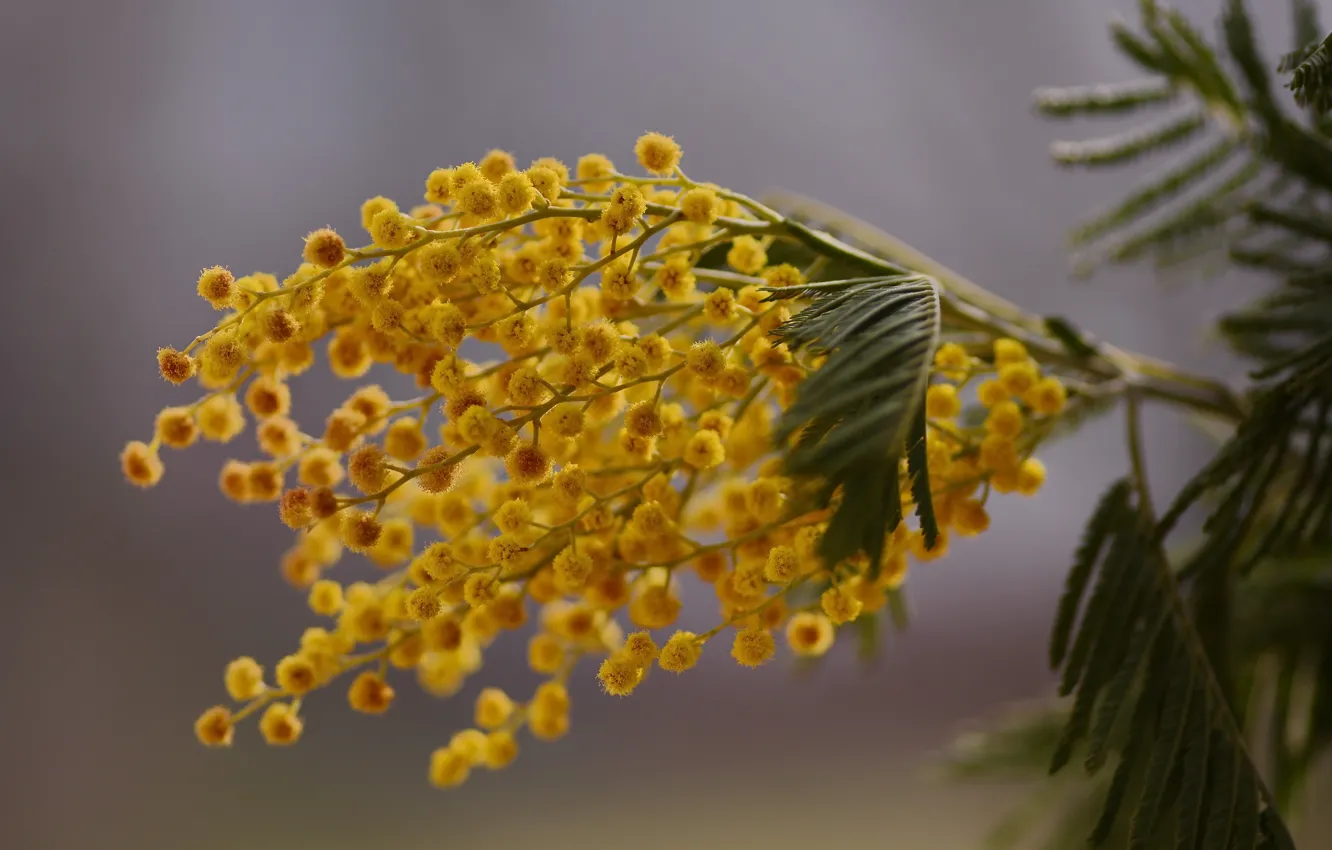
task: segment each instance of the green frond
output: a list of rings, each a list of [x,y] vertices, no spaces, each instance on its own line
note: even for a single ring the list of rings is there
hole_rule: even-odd
[[[1111,532],[1128,509],[1131,486],[1127,478],[1118,481],[1103,494],[1086,527],[1075,555],[1074,564],[1067,577],[1064,590],[1059,601],[1049,648],[1050,665],[1057,668],[1063,664],[1084,593],[1096,563],[1099,559]]]
[[[1123,21],[1113,21],[1110,25],[1111,42],[1129,59],[1144,69],[1157,73],[1165,74],[1167,70],[1165,58],[1159,50],[1138,36]]]
[[[1323,39],[1284,56],[1277,70],[1293,74],[1288,84],[1298,105],[1311,107],[1318,112],[1324,112],[1332,107],[1332,33]]]
[[[1216,735],[1211,745],[1215,755],[1210,761],[1209,779],[1210,791],[1208,795],[1201,847],[1205,850],[1228,848],[1234,824],[1235,811],[1241,800],[1239,793],[1239,778],[1243,770],[1238,762],[1240,757],[1235,747],[1222,736]]]
[[[1332,218],[1315,209],[1309,210],[1279,209],[1261,201],[1248,205],[1247,211],[1250,218],[1257,225],[1281,228],[1296,236],[1316,240],[1323,243],[1332,243]]]
[[[1100,815],[1092,829],[1089,842],[1094,848],[1104,845],[1120,824],[1124,804],[1131,790],[1140,785],[1144,767],[1142,756],[1149,742],[1146,736],[1131,734],[1135,730],[1150,729],[1164,693],[1164,681],[1159,677],[1144,677],[1129,724],[1129,728],[1120,750],[1120,757],[1103,803]],[[1154,655],[1153,662],[1148,669],[1160,669],[1169,658],[1167,645],[1162,641]]]
[[[775,435],[779,445],[789,445],[785,466],[791,475],[821,481],[813,506],[835,508],[821,543],[821,554],[831,564],[863,551],[873,565],[881,559],[885,536],[901,519],[899,466],[904,456],[916,412],[920,409],[940,330],[939,298],[932,279],[904,275],[820,283],[767,290],[769,299],[809,299],[811,304],[773,332],[794,351],[806,350],[827,356],[824,364],[801,385],[796,398],[778,423]],[[928,482],[926,470],[917,476]]]
[[[1257,160],[1248,160],[1232,174],[1220,183],[1178,210],[1170,213],[1158,221],[1111,242],[1104,247],[1091,252],[1093,265],[1101,262],[1124,263],[1136,261],[1151,253],[1177,247],[1183,242],[1205,238],[1224,227],[1242,213],[1244,198],[1238,193],[1261,174],[1263,163]]]
[[[1166,803],[1166,788],[1171,776],[1178,769],[1178,756],[1187,736],[1195,740],[1210,735],[1208,724],[1188,726],[1189,710],[1193,700],[1206,698],[1195,680],[1195,667],[1182,646],[1174,652],[1174,657],[1167,666],[1168,684],[1153,746],[1151,750],[1138,806],[1132,822],[1130,850],[1143,850],[1153,834],[1162,808]]]
[[[1169,119],[1091,142],[1055,142],[1050,150],[1060,165],[1106,166],[1131,162],[1180,145],[1191,146],[1179,161],[1145,179],[1122,200],[1089,219],[1069,234],[1070,243],[1085,250],[1075,258],[1075,274],[1087,277],[1100,265],[1130,263],[1153,254],[1161,267],[1209,256],[1233,240],[1231,223],[1240,218],[1249,183],[1278,159],[1268,147],[1286,151],[1285,160],[1305,162],[1316,160],[1309,140],[1287,128],[1266,138],[1256,132],[1249,115],[1256,109],[1240,95],[1237,84],[1214,48],[1177,10],[1146,0],[1139,3],[1140,35],[1121,22],[1112,25],[1112,37],[1119,49],[1141,67],[1156,74],[1155,83],[1135,82],[1129,90],[1166,91],[1190,95],[1190,103]],[[1249,37],[1247,18],[1231,15],[1227,44],[1232,54]],[[1259,105],[1270,102],[1254,87],[1266,87],[1264,72],[1246,66],[1243,58],[1238,64]],[[1265,125],[1281,119],[1270,108],[1262,110]],[[1195,138],[1207,138],[1206,144],[1191,145]],[[1253,193],[1263,197],[1265,186]],[[1221,172],[1234,164],[1227,177]]]
[[[1295,850],[1294,842],[1284,823],[1275,810],[1269,807],[1262,812],[1259,821],[1260,834],[1265,838],[1265,850]]]
[[[1128,651],[1135,624],[1131,615],[1135,613],[1143,574],[1134,567],[1142,556],[1141,541],[1132,528],[1136,523],[1133,515],[1118,518],[1129,527],[1114,528],[1109,551],[1096,573],[1097,578],[1072,647],[1064,664],[1059,689],[1060,696],[1074,695],[1074,702],[1064,737],[1052,757],[1050,772],[1056,773],[1068,762],[1074,748],[1088,733],[1099,695]]]
[[[1112,488],[1089,523],[1069,578],[1073,599],[1085,592],[1087,563],[1091,564],[1093,587],[1071,648],[1062,662],[1061,692],[1073,695],[1073,705],[1051,761],[1052,773],[1063,767],[1076,747],[1087,743],[1086,767],[1095,774],[1117,748],[1119,760],[1091,840],[1098,847],[1127,826],[1128,846],[1140,850],[1157,846],[1163,831],[1181,848],[1256,847],[1262,807],[1256,770],[1246,754],[1228,698],[1186,606],[1187,587],[1180,586],[1159,548],[1160,533],[1120,483]],[[1061,646],[1071,603],[1062,600],[1052,644]]]
[[[1208,115],[1200,109],[1191,108],[1156,123],[1112,136],[1082,141],[1059,141],[1052,143],[1050,150],[1052,158],[1061,165],[1092,167],[1128,163],[1150,153],[1154,153],[1188,140],[1205,127]]]
[[[1109,683],[1096,713],[1096,719],[1090,730],[1088,741],[1088,751],[1084,764],[1088,773],[1094,775],[1104,766],[1110,754],[1114,735],[1122,721],[1123,711],[1140,679],[1144,666],[1155,653],[1168,613],[1157,598],[1149,596],[1147,603],[1158,609],[1156,613],[1147,615],[1143,627],[1134,630],[1129,648],[1113,679]]]
[[[1212,104],[1224,104],[1237,113],[1242,109],[1242,102],[1236,89],[1223,67],[1214,49],[1177,9],[1171,8],[1165,11],[1165,17],[1169,27],[1169,34],[1161,34],[1153,27],[1162,43],[1170,43],[1173,37],[1183,48],[1181,61],[1187,75],[1193,79],[1205,101]]]
[[[1253,248],[1245,246],[1232,246],[1229,253],[1230,260],[1237,265],[1257,270],[1287,275],[1304,276],[1321,273],[1321,266],[1298,257],[1287,245],[1284,251],[1279,245],[1274,248]]]
[[[926,437],[927,424],[923,404],[916,409],[908,440],[908,473],[911,478],[911,491],[926,550],[933,549],[940,533],[933,503],[931,482],[929,473]],[[871,568],[871,577],[877,577],[878,569]]]
[[[1197,700],[1190,707],[1191,717],[1187,725],[1191,729],[1202,730],[1202,734],[1196,734],[1186,743],[1181,763],[1180,815],[1176,821],[1176,847],[1180,850],[1196,847],[1200,839],[1200,828],[1205,810],[1209,761],[1214,734],[1210,731],[1204,700]]]
[[[1218,109],[1235,114],[1242,112],[1242,104],[1235,88],[1213,49],[1187,19],[1175,9],[1159,5],[1153,0],[1140,0],[1139,7],[1141,22],[1146,38],[1139,37],[1118,21],[1111,26],[1112,42],[1131,60],[1145,69],[1163,75],[1175,88],[1187,88],[1195,92],[1214,111]]]
[[[1258,781],[1255,770],[1241,770],[1239,774],[1236,808],[1232,824],[1232,832],[1228,847],[1257,847],[1260,839],[1259,828],[1259,817],[1261,802],[1257,785]]]
[[[1188,571],[1239,569],[1243,575],[1269,554],[1294,550],[1332,537],[1326,495],[1332,485],[1332,415],[1332,336],[1324,336],[1305,346],[1295,347],[1254,374],[1258,380],[1270,382],[1259,391],[1250,414],[1210,463],[1183,487],[1161,519],[1159,533],[1163,535],[1174,526],[1185,511],[1208,493],[1218,499],[1203,528],[1210,538],[1203,550],[1212,557],[1197,559]],[[1278,491],[1282,507],[1277,517],[1266,521],[1260,513]],[[1248,541],[1251,531],[1264,521],[1270,524],[1255,540]]]
[[[1146,183],[1133,191],[1118,204],[1090,219],[1071,232],[1068,240],[1074,245],[1085,244],[1140,219],[1199,183],[1222,166],[1241,149],[1239,140],[1226,135],[1189,157],[1177,166],[1153,177]]]
[[[1227,48],[1246,81],[1256,107],[1264,108],[1271,103],[1270,77],[1267,66],[1258,52],[1255,30],[1243,0],[1228,0],[1222,15],[1222,27]]]
[[[1332,634],[1326,634],[1320,654],[1318,665],[1313,674],[1314,692],[1311,699],[1310,724],[1304,752],[1300,756],[1300,764],[1306,769],[1325,753],[1332,744]]]
[[[1160,78],[1148,78],[1113,84],[1072,87],[1047,87],[1036,90],[1032,95],[1038,112],[1053,117],[1066,117],[1090,114],[1123,114],[1174,100],[1179,92],[1168,80]]]

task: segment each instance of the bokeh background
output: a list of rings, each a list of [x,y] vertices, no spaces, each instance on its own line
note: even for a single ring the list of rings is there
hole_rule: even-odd
[[[5,2],[0,25],[0,351],[4,365],[0,425],[1,624],[7,655],[0,691],[0,844],[7,848],[237,848],[578,847],[973,847],[1017,793],[1012,787],[945,786],[930,777],[934,756],[972,718],[1049,691],[1042,649],[1054,600],[1079,528],[1097,492],[1125,467],[1118,420],[1101,422],[1045,453],[1051,481],[1038,498],[997,500],[992,531],[911,577],[912,630],[887,637],[877,666],[861,668],[846,645],[815,675],[796,678],[784,661],[743,672],[717,651],[683,678],[657,677],[628,701],[601,696],[586,675],[574,685],[574,732],[553,746],[531,742],[512,768],[443,794],[425,783],[426,754],[466,723],[479,679],[527,690],[519,640],[497,643],[480,678],[452,702],[409,693],[387,718],[354,717],[337,693],[307,701],[307,737],[294,750],[266,750],[248,728],[230,753],[200,749],[189,728],[198,710],[219,700],[222,664],[239,653],[275,660],[312,619],[275,570],[288,534],[266,513],[225,504],[214,484],[218,463],[244,445],[168,454],[165,483],[146,494],[121,483],[115,457],[125,440],[147,436],[156,409],[183,399],[155,375],[154,347],[182,343],[211,319],[192,287],[202,265],[290,272],[305,232],[325,224],[354,233],[359,202],[380,192],[412,204],[428,170],[505,147],[522,161],[599,150],[629,163],[634,138],[648,128],[677,135],[690,173],[755,195],[779,187],[815,196],[875,223],[1031,310],[1067,315],[1106,339],[1221,376],[1241,373],[1202,333],[1208,316],[1260,284],[1239,276],[1161,281],[1138,269],[1070,283],[1061,238],[1069,223],[1123,189],[1124,176],[1062,175],[1046,159],[1049,140],[1096,131],[1038,121],[1028,106],[1033,86],[1114,80],[1134,75],[1104,37],[1109,16],[1134,12],[1131,0],[786,0],[634,2],[255,0]],[[1175,486],[1207,456],[1209,440],[1179,418],[1160,412],[1149,420],[1150,463],[1159,488]],[[1254,0],[1271,57],[1291,41],[1285,2]],[[313,374],[300,382],[297,412],[316,417],[339,395]],[[1181,3],[1201,23],[1215,20],[1216,0]],[[1302,847],[1329,847],[1328,830],[1309,823]]]

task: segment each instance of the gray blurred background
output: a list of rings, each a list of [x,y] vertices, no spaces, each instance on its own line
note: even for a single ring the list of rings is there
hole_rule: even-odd
[[[353,717],[338,693],[308,700],[306,739],[294,750],[266,750],[249,726],[230,753],[199,748],[189,728],[197,712],[221,698],[221,667],[243,652],[272,663],[313,619],[275,570],[288,536],[265,509],[241,510],[223,501],[214,482],[222,458],[252,455],[251,439],[168,454],[165,483],[146,494],[121,483],[115,456],[126,440],[148,436],[155,410],[193,397],[156,377],[154,347],[185,342],[211,319],[192,282],[205,264],[289,274],[306,231],[325,224],[354,233],[360,201],[379,192],[414,204],[427,171],[505,147],[521,161],[600,150],[628,164],[634,139],[649,128],[677,136],[690,174],[754,194],[781,187],[814,196],[877,224],[1031,310],[1066,314],[1104,338],[1216,374],[1237,378],[1240,368],[1203,339],[1206,318],[1259,283],[1240,277],[1163,285],[1142,269],[1069,283],[1061,236],[1072,221],[1122,191],[1124,176],[1061,175],[1046,159],[1048,141],[1095,130],[1042,123],[1027,107],[1033,86],[1119,80],[1134,73],[1106,41],[1107,18],[1134,12],[1132,0],[785,0],[634,2],[254,0],[6,2],[0,25],[0,202],[5,388],[0,430],[5,580],[0,602],[10,669],[0,686],[0,842],[5,848],[239,848],[558,847],[975,847],[1015,789],[941,786],[928,777],[932,755],[974,716],[1048,691],[1043,646],[1053,602],[1079,528],[1100,488],[1125,466],[1118,420],[1101,422],[1045,453],[1051,481],[1037,499],[999,498],[991,532],[911,576],[912,631],[888,638],[878,667],[862,670],[846,645],[815,676],[795,677],[785,662],[743,672],[716,650],[689,676],[655,679],[628,701],[601,696],[586,675],[574,686],[574,732],[554,745],[530,742],[512,768],[443,794],[425,783],[427,753],[467,722],[480,680],[528,690],[520,639],[500,641],[474,684],[452,702],[430,701],[412,687],[387,718]],[[1176,486],[1207,454],[1207,439],[1164,412],[1150,420],[1150,457],[1159,488]],[[1285,2],[1254,0],[1271,58],[1291,41]],[[313,373],[298,384],[297,414],[320,417],[340,395]],[[1211,34],[1219,1],[1181,3]]]

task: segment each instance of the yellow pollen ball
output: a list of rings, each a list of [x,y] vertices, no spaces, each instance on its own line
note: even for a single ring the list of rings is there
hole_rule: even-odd
[[[684,219],[689,222],[707,225],[711,224],[719,217],[721,210],[721,201],[713,190],[699,187],[690,189],[684,192],[679,199],[678,206]]]
[[[985,428],[990,434],[1009,440],[1015,439],[1022,431],[1024,424],[1023,416],[1020,409],[1016,403],[1009,401],[1005,401],[994,406],[985,420]]]
[[[562,186],[561,177],[552,169],[541,166],[534,166],[528,169],[527,174],[530,184],[546,201],[551,203],[558,200]]]
[[[855,620],[859,615],[863,607],[862,603],[843,588],[833,587],[825,591],[820,598],[820,602],[822,610],[834,624],[841,624]]]
[[[313,265],[326,269],[337,266],[344,259],[346,252],[346,247],[343,239],[337,232],[329,228],[323,228],[307,234],[303,254],[304,259]]]
[[[225,683],[228,694],[236,701],[244,701],[252,699],[264,692],[263,669],[252,657],[240,657],[229,663],[225,673]]]
[[[771,658],[775,650],[775,642],[770,632],[765,629],[749,627],[739,630],[734,639],[731,656],[740,664],[747,667],[757,667]]]
[[[1034,364],[1028,361],[1022,361],[1002,365],[999,370],[999,381],[1010,394],[1020,396],[1027,392],[1035,385],[1039,378],[1039,374]]]
[[[224,310],[230,307],[233,297],[237,292],[234,275],[227,268],[215,266],[204,270],[198,279],[197,288],[199,295],[210,303],[217,310]]]
[[[495,217],[500,210],[500,201],[497,190],[493,184],[485,181],[478,181],[466,184],[458,191],[457,202],[458,208],[464,212],[482,219],[489,219]]]
[[[791,581],[799,575],[800,571],[798,553],[790,546],[777,546],[770,549],[764,568],[764,576],[767,581],[781,584],[785,584]]]
[[[484,756],[484,763],[489,769],[496,770],[501,769],[514,761],[518,754],[518,745],[512,733],[501,731],[496,731],[487,735]]]
[[[513,155],[506,151],[498,149],[492,149],[482,158],[478,165],[480,172],[491,182],[501,182],[504,177],[514,172],[516,167]]]
[[[452,194],[453,169],[439,168],[433,170],[426,178],[425,185],[424,200],[434,203],[441,204],[448,202]]]
[[[1039,490],[1046,480],[1046,468],[1038,459],[1028,458],[1022,462],[1017,473],[1016,489],[1023,495],[1033,495]]]
[[[961,403],[954,386],[950,384],[934,384],[929,387],[926,397],[926,415],[931,418],[938,419],[950,419],[956,417],[961,409]]]
[[[703,470],[715,468],[723,462],[726,456],[725,449],[720,438],[714,431],[704,430],[693,434],[688,440],[685,446],[683,457],[686,464],[695,469]]]
[[[648,631],[640,631],[629,634],[626,638],[623,650],[625,654],[640,666],[646,666],[652,663],[658,656],[660,651]]]
[[[287,692],[293,695],[298,696],[308,692],[317,685],[317,676],[316,671],[309,659],[301,655],[289,655],[280,660],[276,668],[275,673],[277,684]]]
[[[458,786],[465,782],[469,775],[472,763],[466,754],[455,750],[449,747],[435,749],[431,756],[428,776],[432,785],[441,788],[449,788]]]
[[[994,341],[993,347],[995,364],[998,368],[1011,363],[1019,363],[1028,359],[1028,351],[1021,342],[1008,338],[1001,338]]]
[[[672,172],[680,161],[681,149],[672,137],[654,132],[649,132],[639,137],[635,144],[635,154],[640,164],[648,171],[655,174],[664,174]]]
[[[313,612],[322,616],[333,616],[343,607],[343,588],[338,582],[330,580],[318,580],[311,587],[308,599],[309,606]]]
[[[585,187],[589,192],[596,193],[606,192],[612,185],[608,178],[616,171],[612,162],[608,157],[598,153],[589,153],[579,158],[576,164],[576,175],[578,179],[585,182]]]
[[[617,652],[606,658],[598,670],[598,679],[602,688],[607,694],[615,696],[627,696],[635,689],[641,680],[643,669],[633,658],[622,652]]]
[[[195,360],[190,356],[170,347],[158,348],[157,359],[160,375],[170,383],[178,385],[187,381],[195,375],[197,366]]]
[[[1001,382],[995,380],[982,382],[977,389],[978,398],[982,405],[988,408],[992,408],[1006,401],[1009,396],[1008,391]]]
[[[725,355],[717,344],[710,340],[696,342],[691,346],[686,355],[686,366],[692,372],[702,377],[713,377],[721,373],[726,364]]]
[[[528,665],[535,672],[548,675],[556,673],[564,663],[566,656],[565,651],[559,640],[552,635],[544,633],[539,633],[531,638],[528,645]]]
[[[302,721],[289,704],[276,703],[267,707],[259,722],[259,729],[266,742],[274,746],[285,746],[295,743],[301,736],[304,725]]]
[[[132,441],[126,445],[120,456],[122,472],[129,482],[140,487],[152,487],[162,478],[164,467],[156,451],[141,441]]]
[[[515,707],[513,702],[502,689],[492,688],[484,688],[478,695],[475,706],[475,716],[474,721],[478,727],[488,730],[496,729],[503,725],[510,717]]]
[[[1053,377],[1045,377],[1038,381],[1024,393],[1023,399],[1036,413],[1044,415],[1056,415],[1062,412],[1065,407],[1067,399],[1066,389],[1058,379]]]
[[[206,746],[215,747],[228,747],[232,744],[233,736],[233,726],[230,711],[222,706],[215,706],[205,711],[197,720],[195,724],[195,734],[199,741]]]
[[[528,176],[520,172],[512,172],[504,175],[499,182],[498,191],[500,207],[507,215],[516,215],[524,212],[531,208],[535,191]]]
[[[989,529],[990,519],[984,506],[978,501],[971,499],[966,499],[957,504],[954,509],[950,524],[961,536],[973,536],[981,533]]]
[[[727,264],[740,273],[753,275],[759,273],[767,263],[767,254],[761,243],[752,236],[739,236],[734,239],[726,256]]]
[[[800,612],[791,617],[787,624],[785,634],[788,645],[796,655],[811,657],[821,656],[831,648],[834,638],[834,627],[830,619],[822,613],[808,612]]]
[[[681,673],[695,666],[701,654],[701,645],[695,633],[684,631],[677,631],[666,643],[662,648],[657,662],[661,668],[670,672]]]
[[[393,703],[393,689],[379,674],[368,671],[356,676],[346,694],[346,699],[354,711],[359,711],[363,714],[384,714]]]
[[[512,481],[519,484],[534,485],[542,483],[550,476],[551,462],[549,455],[539,446],[526,444],[516,447],[505,459],[505,467]]]

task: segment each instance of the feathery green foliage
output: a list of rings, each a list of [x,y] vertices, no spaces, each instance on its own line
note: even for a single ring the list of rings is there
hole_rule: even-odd
[[[1167,105],[1176,111],[1172,117],[1105,138],[1052,144],[1052,155],[1058,164],[1106,167],[1148,158],[1183,145],[1188,148],[1180,158],[1151,175],[1118,203],[1099,213],[1069,234],[1070,243],[1083,252],[1075,258],[1075,271],[1085,276],[1104,263],[1126,263],[1151,255],[1161,264],[1196,255],[1223,240],[1263,162],[1253,153],[1245,106],[1235,84],[1210,45],[1182,15],[1151,0],[1141,0],[1141,36],[1119,22],[1111,26],[1112,38],[1124,54],[1153,77],[1121,84],[1037,90],[1036,107],[1047,116],[1062,118],[1109,112],[1102,104],[1132,103],[1141,109]]]
[[[1332,221],[1314,208],[1286,208],[1258,202],[1245,209],[1257,234],[1277,230],[1283,241],[1262,252],[1238,247],[1233,253],[1247,263],[1287,274],[1277,289],[1248,307],[1220,319],[1219,328],[1237,349],[1259,359],[1250,414],[1217,457],[1182,490],[1162,518],[1162,534],[1170,530],[1186,510],[1207,493],[1217,502],[1204,528],[1208,536],[1203,556],[1195,560],[1191,568],[1225,570],[1235,561],[1245,573],[1271,552],[1286,553],[1332,536],[1332,519],[1325,495],[1332,484],[1332,454],[1325,436],[1332,397],[1332,278],[1326,265],[1309,265],[1300,258],[1316,257],[1332,240]],[[1323,144],[1276,112],[1259,110],[1278,165],[1290,179],[1316,185],[1332,155],[1316,169],[1308,171],[1296,151],[1307,144]],[[1228,47],[1244,71],[1256,104],[1268,103],[1266,76],[1256,55],[1253,32],[1242,3],[1231,0],[1223,18]],[[1255,540],[1247,540],[1254,527],[1263,523],[1263,509],[1274,492],[1281,492],[1282,511]]]
[[[1256,847],[1259,837],[1259,815],[1266,806],[1259,793],[1260,782],[1229,704],[1189,614],[1135,487],[1123,480],[1109,490],[1089,523],[1065,597],[1052,644],[1052,657],[1063,658],[1061,692],[1075,697],[1051,764],[1052,773],[1065,767],[1077,746],[1085,744],[1084,766],[1089,774],[1099,773],[1116,750],[1119,759],[1091,842],[1098,847],[1127,828],[1128,847],[1147,848],[1161,843],[1160,832],[1169,827],[1179,848]],[[1066,657],[1062,651],[1070,618],[1080,619]],[[1279,820],[1268,819],[1266,829],[1277,830]]]
[[[940,332],[939,300],[932,279],[921,276],[895,276],[816,283],[767,291],[770,299],[809,298],[812,303],[775,332],[794,351],[805,347],[827,356],[825,364],[804,383],[798,396],[779,423],[776,436],[780,444],[796,439],[785,460],[789,473],[823,480],[814,501],[818,508],[830,505],[836,497],[850,509],[837,509],[821,541],[823,556],[832,564],[863,551],[875,568],[881,560],[885,536],[900,522],[899,469],[903,455],[912,454],[911,473],[920,484],[913,489],[923,527],[931,539],[938,534],[929,498],[928,470],[924,467],[923,452],[913,448],[924,439],[920,416],[926,384]]]
[[[998,768],[1033,775],[1038,759],[1054,776],[1064,804],[1049,846],[1066,847],[1077,830],[1097,846],[1199,848],[1294,847],[1282,815],[1315,760],[1332,746],[1332,629],[1309,600],[1327,600],[1332,582],[1315,587],[1276,577],[1284,563],[1332,542],[1332,269],[1332,219],[1319,199],[1332,188],[1332,149],[1322,128],[1292,121],[1278,101],[1242,1],[1226,0],[1220,53],[1181,14],[1152,0],[1140,0],[1139,27],[1112,26],[1115,45],[1152,77],[1119,85],[1039,90],[1039,111],[1058,118],[1168,110],[1164,118],[1106,138],[1053,146],[1057,163],[1092,168],[1112,167],[1182,148],[1182,156],[1072,233],[1082,269],[1152,258],[1159,264],[1221,247],[1236,264],[1280,275],[1280,285],[1218,322],[1224,340],[1257,363],[1247,397],[1223,409],[1238,425],[1211,462],[1178,492],[1158,521],[1146,492],[1133,402],[1129,406],[1133,475],[1111,486],[1094,511],[1070,571],[1052,631],[1049,657],[1067,702],[1018,731],[998,732],[953,764],[964,775]],[[872,551],[901,513],[881,489],[896,477],[904,451],[923,530],[932,523],[923,446],[911,429],[921,387],[888,363],[929,365],[904,353],[924,348],[913,300],[891,290],[921,280],[906,269],[938,278],[931,307],[953,332],[965,333],[975,286],[874,229],[801,198],[766,199],[787,215],[794,239],[774,247],[820,282],[783,294],[817,299],[805,325],[785,328],[789,341],[850,353],[789,410],[780,433],[803,435],[794,453],[797,469],[841,475],[819,495],[825,504],[836,487],[870,509],[856,515],[839,510],[825,542],[833,556]],[[1061,317],[1031,324],[993,298],[986,306],[1015,336],[1049,345],[1042,353],[1093,373],[1115,356]],[[1269,695],[1276,720],[1265,749],[1275,767],[1269,786],[1249,754],[1247,706]],[[1191,507],[1209,510],[1200,537],[1181,558],[1168,558],[1164,547]],[[851,462],[855,436],[875,434],[874,457],[892,464]],[[1094,414],[1115,405],[1091,394],[1070,399],[1070,411]],[[1308,2],[1295,0],[1296,28],[1305,40],[1317,28]],[[1077,760],[1093,778],[1075,793],[1065,765]],[[1007,836],[1022,835],[1033,819],[1029,811],[1004,825]],[[1297,91],[1315,91],[1313,49]],[[1310,719],[1302,739],[1290,734],[1296,712]],[[1150,397],[1150,374],[1125,377]],[[880,386],[900,400],[865,401]],[[871,408],[881,424],[858,430]],[[887,505],[888,524],[866,521]],[[1275,677],[1264,673],[1274,652],[1280,660]]]
[[[1190,243],[1224,245],[1235,264],[1279,275],[1277,287],[1218,321],[1222,336],[1238,352],[1257,361],[1242,417],[1213,460],[1180,490],[1157,521],[1146,496],[1134,423],[1129,424],[1135,474],[1107,490],[1088,523],[1056,614],[1050,645],[1050,662],[1060,673],[1060,695],[1071,696],[1049,768],[1057,773],[1076,756],[1099,781],[1065,812],[1087,812],[1086,801],[1099,802],[1096,823],[1080,817],[1095,846],[1206,848],[1294,847],[1279,808],[1289,806],[1315,760],[1332,746],[1332,568],[1324,556],[1294,568],[1310,551],[1325,554],[1332,539],[1332,358],[1332,220],[1320,200],[1332,187],[1332,152],[1323,125],[1307,127],[1291,119],[1277,100],[1242,1],[1227,0],[1222,20],[1226,65],[1181,14],[1150,0],[1140,0],[1141,36],[1122,25],[1112,27],[1112,39],[1133,62],[1159,76],[1122,85],[1038,91],[1037,106],[1051,117],[1138,111],[1169,105],[1180,117],[1095,142],[1055,145],[1056,162],[1101,167],[1146,157],[1173,145],[1202,140],[1189,154],[1074,231],[1072,242],[1091,251],[1083,270],[1100,263],[1174,256]],[[1309,45],[1284,62],[1297,103],[1326,111],[1332,74],[1310,3],[1294,0],[1297,37]],[[1246,710],[1256,699],[1273,717],[1265,748],[1273,771],[1269,788],[1248,751]],[[1200,540],[1175,564],[1165,556],[1164,543],[1192,507],[1207,505]]]
[[[1308,106],[1317,112],[1326,112],[1332,105],[1332,33],[1326,38],[1310,43],[1284,56],[1277,69],[1281,72],[1293,74],[1287,86],[1292,90],[1296,102],[1301,106]]]

